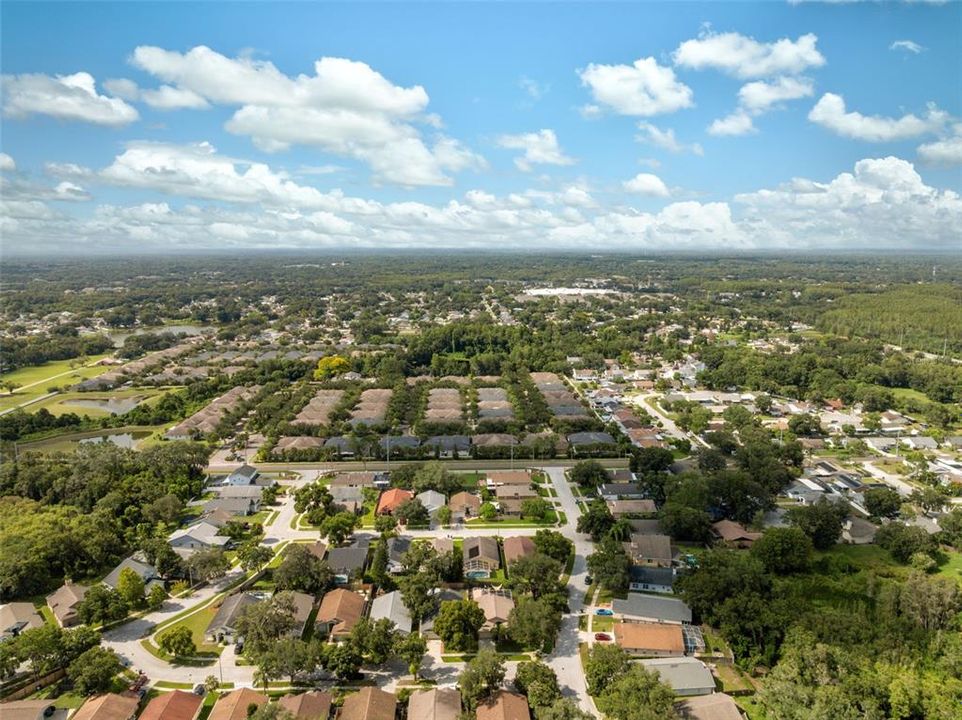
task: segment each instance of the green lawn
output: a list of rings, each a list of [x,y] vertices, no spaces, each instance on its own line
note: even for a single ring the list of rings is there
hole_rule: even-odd
[[[62,386],[74,384],[82,380],[98,376],[110,370],[110,366],[70,367],[72,360],[51,361],[42,365],[26,367],[0,376],[0,381],[10,381],[22,386],[11,395],[7,393],[0,395],[0,410],[11,408],[47,393],[50,386]],[[88,357],[88,362],[95,362],[107,356],[99,355]]]
[[[608,632],[612,630],[615,622],[614,616],[603,616],[595,615],[592,620],[592,632]]]
[[[185,617],[169,626],[169,628],[184,626],[191,630],[192,635],[199,654],[209,653],[220,654],[221,648],[216,644],[211,644],[206,641],[204,634],[207,627],[213,619],[217,611],[216,603]]]
[[[940,566],[937,571],[937,575],[954,579],[962,584],[962,553],[956,552],[948,552],[948,561]]]

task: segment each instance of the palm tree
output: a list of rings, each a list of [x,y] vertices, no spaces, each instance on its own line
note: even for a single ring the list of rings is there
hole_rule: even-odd
[[[615,522],[609,530],[609,536],[619,541],[627,541],[631,536],[633,528],[629,520],[622,518]]]

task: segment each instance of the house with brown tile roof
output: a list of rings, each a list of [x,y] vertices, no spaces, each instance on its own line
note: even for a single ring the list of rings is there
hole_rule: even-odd
[[[135,697],[130,697],[113,693],[109,693],[89,698],[73,715],[72,720],[131,720],[135,717],[139,704],[139,699]]]
[[[39,628],[44,625],[44,620],[31,602],[14,602],[0,605],[0,641],[15,638],[27,630]]]
[[[458,720],[461,708],[461,696],[459,690],[455,688],[433,688],[428,690],[418,690],[411,694],[408,704],[407,717],[411,720]]]
[[[394,720],[395,716],[397,703],[396,696],[371,686],[365,686],[357,693],[347,696],[337,716],[338,720]]]
[[[660,657],[679,657],[685,655],[684,637],[681,625],[656,623],[633,623],[619,622],[614,625],[614,637],[617,644],[633,655]]]
[[[666,535],[652,534],[633,534],[625,548],[632,560],[633,564],[648,567],[671,567],[672,561],[672,553],[670,537]]]
[[[526,486],[532,483],[531,475],[525,470],[504,470],[500,471],[488,471],[486,480],[489,487],[504,485],[519,485]]]
[[[485,621],[480,630],[480,635],[484,637],[492,635],[497,628],[507,623],[511,612],[515,606],[510,591],[485,588],[474,588],[472,592],[472,598],[484,612]]]
[[[506,564],[510,567],[512,563],[523,557],[527,557],[536,553],[536,548],[532,538],[525,536],[511,536],[503,539],[503,550]]]
[[[378,501],[376,512],[377,515],[391,514],[404,502],[413,498],[415,493],[398,488],[391,488],[382,493]]]
[[[296,720],[328,720],[331,712],[332,702],[332,696],[330,692],[312,691],[295,695],[290,693],[282,697],[277,701],[280,708],[292,714]]]
[[[313,543],[305,545],[312,555],[313,555],[319,559],[323,559],[327,551],[327,545],[323,542],[318,540]]]
[[[47,604],[58,623],[63,627],[70,627],[78,622],[77,608],[86,594],[89,587],[73,583],[68,581],[45,599]]]
[[[319,631],[336,641],[346,638],[363,615],[364,608],[366,603],[365,598],[357,593],[345,589],[339,588],[326,593],[317,612],[316,621]]]
[[[530,720],[530,712],[527,699],[522,695],[501,690],[497,694],[480,705],[477,709],[476,716],[477,720]]]
[[[171,692],[164,692],[150,701],[140,716],[140,720],[196,720],[203,705],[204,699],[196,694],[179,690],[175,690]]]
[[[246,720],[248,716],[248,709],[250,705],[262,706],[270,702],[268,697],[249,688],[239,688],[220,697],[211,710],[208,720]]]
[[[471,578],[477,578],[490,577],[491,573],[498,570],[501,566],[499,549],[497,540],[492,537],[478,536],[465,538],[462,544],[462,551],[465,576]]]
[[[723,693],[715,693],[710,695],[688,698],[681,702],[676,704],[676,709],[683,720],[744,720],[743,714],[731,696]]]
[[[751,547],[755,540],[761,538],[761,533],[750,532],[737,522],[726,519],[715,523],[711,527],[711,531],[713,536],[724,544],[744,549]]]
[[[475,517],[479,514],[481,503],[480,497],[465,491],[456,493],[449,499],[448,506],[452,513],[453,519],[459,519]]]

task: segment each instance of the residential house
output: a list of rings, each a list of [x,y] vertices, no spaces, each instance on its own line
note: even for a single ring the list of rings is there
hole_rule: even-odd
[[[501,626],[507,624],[510,613],[515,607],[510,591],[490,588],[473,588],[472,593],[472,598],[484,612],[485,621],[480,630],[480,637],[492,637]]]
[[[443,494],[434,490],[425,490],[414,497],[429,512],[427,513],[434,519],[439,509],[447,504],[447,499]]]
[[[75,625],[79,620],[77,611],[89,587],[68,582],[46,597],[47,604],[59,625],[66,628]]]
[[[3,710],[3,720],[44,720],[55,712],[54,700],[47,699],[45,700],[25,700],[4,702],[2,706]]]
[[[376,487],[381,474],[371,471],[340,472],[331,479],[329,484],[330,488],[339,487]]]
[[[395,574],[403,572],[403,558],[411,546],[411,538],[400,536],[396,536],[387,539],[388,561],[388,572]]]
[[[715,693],[713,694],[688,698],[676,705],[676,710],[683,720],[744,720],[743,714],[731,696],[723,693]]]
[[[203,504],[202,509],[202,513],[206,515],[217,512],[227,513],[231,516],[245,516],[255,514],[259,511],[261,503],[261,497],[240,498],[236,497],[219,497],[210,500]]]
[[[637,519],[631,517],[628,521],[632,529],[632,534],[665,534],[664,529],[659,519],[653,518]]]
[[[317,558],[323,560],[327,551],[327,545],[323,542],[318,540],[306,545],[307,549]]]
[[[679,657],[685,654],[684,634],[681,625],[656,623],[626,622],[617,622],[614,626],[614,636],[615,642],[629,653],[634,655],[658,657]]]
[[[537,490],[530,486],[514,485],[500,485],[495,488],[495,495],[502,513],[506,515],[520,516],[522,504],[526,500],[539,497]]]
[[[613,482],[601,484],[598,488],[598,495],[604,500],[637,500],[646,498],[646,494],[639,485],[632,482]]]
[[[235,499],[258,500],[262,497],[263,488],[257,486],[247,485],[223,485],[211,487],[211,490],[216,493],[219,498],[226,499]]]
[[[850,544],[861,545],[873,543],[878,529],[874,524],[860,517],[853,516],[846,519],[843,525],[842,536],[843,541]]]
[[[719,541],[726,545],[744,549],[751,547],[755,540],[761,538],[761,533],[751,532],[747,530],[740,524],[730,520],[723,520],[712,524],[711,529],[712,535]]]
[[[339,641],[348,638],[351,631],[363,615],[366,602],[363,596],[345,589],[338,588],[325,594],[317,613],[316,620],[318,630],[324,635],[335,641]]]
[[[205,633],[206,639],[211,642],[221,642],[232,643],[237,640],[237,623],[246,608],[262,601],[259,597],[247,592],[239,592],[224,598],[219,607],[217,612],[206,628]]]
[[[487,578],[501,567],[500,552],[497,540],[492,537],[468,537],[463,540],[462,546],[464,573],[466,577],[475,579],[480,578]]]
[[[413,626],[413,620],[408,609],[404,603],[400,591],[393,591],[376,597],[372,602],[369,617],[372,622],[384,618],[393,622],[399,632],[410,633]]]
[[[524,536],[511,536],[503,539],[503,548],[506,565],[510,567],[511,564],[521,558],[532,555],[536,552],[536,548],[532,538]]]
[[[218,528],[222,528],[229,522],[235,519],[232,514],[223,509],[216,509],[210,512],[201,514],[200,519],[209,524],[213,525]]]
[[[656,513],[656,506],[653,500],[649,499],[638,499],[634,500],[607,500],[605,503],[614,518],[619,519],[627,516],[640,515],[650,515]]]
[[[376,510],[376,515],[390,515],[403,503],[414,498],[414,493],[398,488],[391,488],[382,493],[379,498]]]
[[[465,435],[441,435],[428,438],[421,446],[431,452],[440,459],[451,459],[457,457],[463,458],[469,456],[471,443],[469,437]]]
[[[367,686],[362,688],[356,693],[347,696],[337,716],[337,720],[394,720],[396,712],[397,700],[395,695],[371,686]]]
[[[452,519],[462,521],[468,518],[477,517],[479,513],[481,502],[479,496],[463,491],[454,494],[449,500],[448,505],[452,513]]]
[[[163,581],[156,568],[131,556],[125,559],[104,578],[103,583],[113,589],[117,589],[117,585],[119,581],[120,575],[124,570],[129,568],[142,578],[145,584],[145,590],[148,594],[154,585],[159,584],[163,587]]]
[[[461,696],[458,688],[433,688],[425,690],[418,690],[412,693],[408,701],[407,716],[410,720],[458,720],[461,714]]]
[[[333,699],[331,692],[313,691],[296,694],[286,694],[277,701],[279,708],[291,714],[297,720],[329,720]]]
[[[136,716],[139,704],[139,697],[122,695],[114,693],[107,693],[90,698],[77,710],[72,714],[72,720],[132,720]]]
[[[477,454],[484,455],[486,451],[497,450],[504,448],[518,445],[518,441],[513,435],[502,433],[482,433],[471,436],[471,442],[472,450]]]
[[[638,592],[652,592],[666,594],[673,594],[674,571],[670,568],[648,567],[633,565],[629,571],[629,589]]]
[[[612,602],[612,609],[616,617],[628,622],[637,621],[676,624],[689,624],[692,620],[692,612],[685,602],[679,599],[660,597],[653,595],[629,592],[626,599],[615,598]]]
[[[526,696],[500,689],[496,694],[478,706],[476,713],[476,720],[530,720],[530,712]]]
[[[340,506],[343,510],[360,514],[363,510],[364,499],[363,494],[363,488],[355,486],[338,486],[329,488],[329,491],[336,505]]]
[[[42,616],[38,613],[32,603],[26,602],[14,602],[0,605],[0,641],[10,640],[17,637],[27,630],[41,627],[45,624]]]
[[[702,661],[691,657],[673,657],[671,658],[657,658],[640,660],[640,664],[647,670],[656,672],[662,682],[666,683],[674,690],[675,694],[682,697],[708,695],[715,691],[715,682],[712,673]]]
[[[671,539],[668,535],[642,534],[633,534],[629,542],[625,544],[625,548],[635,565],[666,568],[671,567],[672,559]]]
[[[458,601],[463,599],[461,594],[454,590],[446,588],[435,588],[430,594],[436,598],[438,609],[440,609],[440,605],[449,601]],[[437,617],[438,611],[433,612],[435,613],[422,618],[419,625],[419,630],[421,635],[430,640],[435,640],[440,639],[434,631],[434,622]]]
[[[246,463],[232,472],[224,479],[224,485],[238,485],[242,486],[253,485],[260,474],[258,470],[252,466]]]
[[[452,538],[448,537],[437,537],[429,540],[430,543],[434,550],[440,555],[448,554],[454,550],[454,542]]]
[[[174,551],[182,555],[189,555],[195,552],[215,548],[226,549],[231,541],[229,537],[217,534],[221,528],[202,520],[185,527],[176,530],[169,536],[169,544]]]
[[[247,720],[249,714],[248,710],[251,705],[259,707],[265,705],[270,701],[268,697],[249,688],[239,688],[221,696],[214,705],[207,720]]]
[[[420,440],[417,436],[403,435],[401,436],[388,436],[382,437],[379,441],[379,445],[382,453],[389,459],[392,457],[410,457],[416,454],[421,444]]]
[[[294,619],[295,623],[289,634],[294,637],[298,638],[302,637],[306,628],[310,615],[314,608],[315,602],[314,596],[302,592],[294,591],[282,593],[289,596],[294,606]]]
[[[204,702],[204,698],[196,694],[179,690],[174,690],[170,692],[163,692],[149,702],[140,716],[140,720],[197,720]]]
[[[588,431],[569,434],[567,438],[568,443],[574,455],[585,454],[591,454],[598,450],[612,448],[616,446],[616,441],[608,432],[596,432]]]
[[[330,568],[334,574],[335,582],[339,584],[347,584],[360,577],[363,573],[367,563],[368,548],[359,546],[329,548],[327,561]]]
[[[494,471],[488,472],[484,481],[487,487],[492,490],[498,486],[522,486],[526,487],[532,484],[531,474],[525,470],[508,470],[506,471]]]

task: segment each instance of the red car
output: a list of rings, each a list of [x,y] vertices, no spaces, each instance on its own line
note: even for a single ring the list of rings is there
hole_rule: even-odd
[[[595,633],[594,637],[595,641],[606,642],[611,640],[611,636],[606,633]]]

